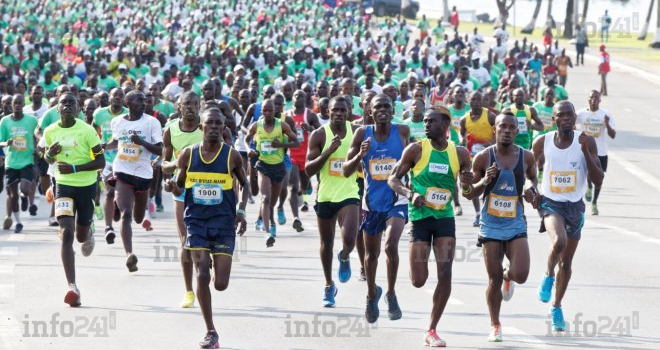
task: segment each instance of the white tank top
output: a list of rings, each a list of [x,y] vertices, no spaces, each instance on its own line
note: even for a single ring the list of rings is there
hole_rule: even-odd
[[[586,193],[587,183],[587,167],[585,158],[578,140],[580,133],[574,130],[573,143],[566,149],[560,149],[555,146],[554,139],[557,131],[546,133],[544,143],[544,154],[545,158],[542,183],[542,191],[544,196],[552,200],[562,202],[579,202]]]

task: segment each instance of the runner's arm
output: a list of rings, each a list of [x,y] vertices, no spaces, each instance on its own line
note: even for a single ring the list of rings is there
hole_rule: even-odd
[[[542,169],[543,169],[543,165],[545,160],[544,155],[544,149],[545,135],[536,138],[533,142],[532,148],[532,152],[536,161],[537,167],[537,168]]]
[[[254,112],[255,104],[251,104],[248,108],[243,119],[242,123],[242,127],[246,128],[247,129],[249,127],[253,117]]]
[[[310,177],[318,173],[334,151],[331,146],[322,152],[322,148],[325,143],[325,130],[318,129],[312,132],[309,138],[307,155],[305,167],[305,173]]]
[[[179,171],[177,175],[176,181],[169,180],[172,185],[171,191],[174,196],[180,196],[183,192],[185,185],[187,174],[188,165],[190,160],[191,152],[192,147],[187,147],[189,148],[184,149],[177,161],[178,165]]]
[[[238,182],[240,186],[241,194],[241,200],[239,204],[239,210],[243,211],[243,217],[244,215],[244,211],[246,207],[249,195],[249,188],[247,178],[245,171],[243,167],[243,159],[238,151],[232,149],[231,156],[232,172],[234,176]]]
[[[605,117],[605,124],[607,131],[609,137],[613,139],[616,137],[616,132],[615,128],[612,127],[610,123],[611,118],[607,115]]]
[[[604,176],[597,153],[597,146],[595,140],[592,136],[587,135],[583,132],[580,138],[582,139],[582,150],[584,154],[587,165],[588,172],[587,176],[596,187],[601,187]],[[586,138],[582,138],[583,135]]]
[[[472,183],[472,190],[464,190],[462,193],[463,197],[469,200],[480,197],[484,192],[486,185],[481,182],[485,175],[488,167],[488,151],[484,150],[477,154],[474,158],[472,166],[472,175],[470,180],[469,175],[464,179]]]
[[[171,134],[169,128],[165,130],[163,137],[163,142],[162,161],[161,168],[164,175],[169,175],[173,174],[176,169],[176,161],[171,161],[173,154],[173,147],[171,141]]]
[[[283,142],[278,142],[280,143],[273,142],[271,143],[272,147],[287,148],[295,148],[300,147],[300,143],[298,140],[297,136],[292,130],[288,123],[283,123],[282,126],[282,130],[283,134],[287,136],[289,140],[290,141],[285,143]]]
[[[389,176],[388,181],[388,185],[394,192],[411,200],[414,200],[414,195],[419,195],[423,196],[423,194],[416,194],[412,189],[405,186],[401,179],[406,176],[420,159],[422,150],[419,143],[410,143],[404,150],[401,158]]]
[[[342,172],[344,177],[348,177],[357,171],[362,159],[366,154],[366,152],[361,152],[362,144],[364,140],[364,135],[365,131],[363,127],[359,127],[356,131],[350,148],[347,154],[347,158],[342,167]]]
[[[537,187],[538,186],[537,169],[536,162],[533,154],[529,151],[524,150],[524,159],[526,174],[527,179],[531,182],[531,186],[525,190],[523,194],[527,202],[532,204],[536,210],[540,201],[540,193]]]
[[[467,115],[462,117],[461,117],[459,122],[460,124],[460,128],[461,144],[462,146],[467,147],[467,137],[466,122],[466,118],[468,117]]]
[[[544,125],[537,112],[535,108],[530,108],[531,115],[532,119],[531,125],[533,130],[542,131],[544,130]]]

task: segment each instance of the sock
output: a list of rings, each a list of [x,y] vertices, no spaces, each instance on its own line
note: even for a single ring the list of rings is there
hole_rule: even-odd
[[[20,218],[20,209],[19,211],[13,212],[15,218],[16,224],[20,224],[21,223]]]

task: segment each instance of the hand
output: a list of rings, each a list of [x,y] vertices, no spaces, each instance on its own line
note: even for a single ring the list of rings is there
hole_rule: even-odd
[[[138,135],[134,134],[133,133],[130,137],[130,141],[135,144],[138,145],[142,145],[142,140]]]
[[[370,149],[370,137],[369,137],[361,143],[359,156],[361,157],[359,158],[363,158],[366,156]]]
[[[589,135],[585,132],[583,131],[580,135],[578,140],[581,146],[581,148],[584,154],[586,155],[588,151],[588,139]]]
[[[333,153],[341,146],[341,139],[339,135],[335,135],[332,140],[330,145],[328,149],[328,153],[329,151],[331,155]]]
[[[61,174],[69,174],[73,173],[73,166],[69,164],[58,162],[56,165],[58,170],[60,173]]]
[[[246,232],[247,223],[244,216],[240,215],[236,215],[235,220],[235,228],[238,228],[238,235],[241,236]]]
[[[532,188],[527,189],[524,193],[524,199],[533,206],[534,209],[538,209],[540,201],[541,196],[540,195],[536,189],[532,187]]]
[[[62,148],[57,141],[53,144],[52,144],[50,148],[48,148],[48,154],[50,158],[54,158],[55,156],[61,152]]]
[[[489,183],[496,177],[499,170],[497,167],[497,165],[494,161],[491,166],[487,169],[486,174],[485,181],[487,184]]]
[[[257,156],[258,155],[256,151],[252,149],[250,149],[248,153],[248,157],[253,158]]]
[[[604,119],[605,125],[609,127],[610,125],[609,126],[610,117],[606,115]]]
[[[470,171],[462,171],[459,176],[460,182],[462,187],[466,188],[470,186],[473,182],[474,174]]]
[[[302,123],[301,126],[303,130],[308,132],[313,131],[313,129],[310,125],[306,123]]]
[[[13,139],[9,139],[8,141],[7,139],[7,147],[11,148],[9,147],[11,147],[13,143]]]
[[[282,143],[277,139],[276,139],[271,142],[271,147],[276,148],[280,148],[282,147]]]
[[[164,181],[163,189],[167,192],[171,193],[174,189],[174,186],[176,186],[173,180],[172,179],[168,179]]]
[[[426,204],[424,196],[418,193],[415,193],[413,196],[412,200],[411,204],[412,203],[414,207],[419,208],[425,206]]]

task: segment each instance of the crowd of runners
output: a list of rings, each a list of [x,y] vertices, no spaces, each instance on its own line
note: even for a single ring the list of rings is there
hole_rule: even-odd
[[[404,317],[396,293],[401,235],[405,232],[409,240],[410,279],[415,288],[424,286],[429,276],[428,261],[436,261],[437,278],[429,323],[423,332],[426,346],[446,346],[436,331],[451,292],[452,266],[456,243],[456,216],[464,215],[461,202],[472,202],[488,277],[487,299],[491,322],[489,341],[501,342],[500,303],[512,299],[515,285],[527,282],[530,266],[526,215],[540,215],[550,243],[546,270],[538,288],[539,301],[552,303],[552,327],[559,332],[565,328],[561,304],[571,276],[571,265],[585,220],[585,200],[591,203],[591,215],[598,215],[597,204],[607,164],[607,139],[616,137],[615,119],[600,107],[601,91],[592,90],[587,101],[570,101],[565,87],[572,62],[557,41],[546,46],[525,41],[510,43],[506,29],[497,28],[491,48],[477,28],[465,35],[422,18],[415,28],[400,19],[374,20],[357,8],[328,8],[314,1],[182,1],[110,3],[84,0],[77,4],[48,0],[39,2],[5,4],[0,23],[1,73],[0,161],[7,208],[2,228],[19,233],[25,228],[21,216],[49,212],[49,226],[59,226],[62,259],[68,288],[63,301],[71,306],[82,305],[75,272],[74,238],[86,258],[93,252],[96,238],[112,245],[120,236],[129,273],[138,270],[140,252],[133,249],[133,230],[152,230],[165,201],[171,200],[180,240],[185,292],[180,307],[200,306],[207,329],[200,348],[217,348],[219,336],[213,325],[210,282],[218,292],[228,288],[236,235],[260,233],[266,246],[277,251],[277,229],[290,224],[296,232],[318,232],[320,236],[320,258],[326,285],[319,292],[324,307],[335,307],[338,290],[332,270],[336,255],[340,284],[352,279],[351,254],[357,249],[359,281],[366,281],[366,321],[378,321],[380,299],[384,297],[390,320]],[[386,255],[387,286],[375,284],[381,249]],[[300,214],[315,211],[316,227],[304,227]],[[247,205],[258,205],[258,217],[246,217]],[[340,233],[340,246],[335,250],[335,232]],[[606,59],[599,69],[609,72]]]

